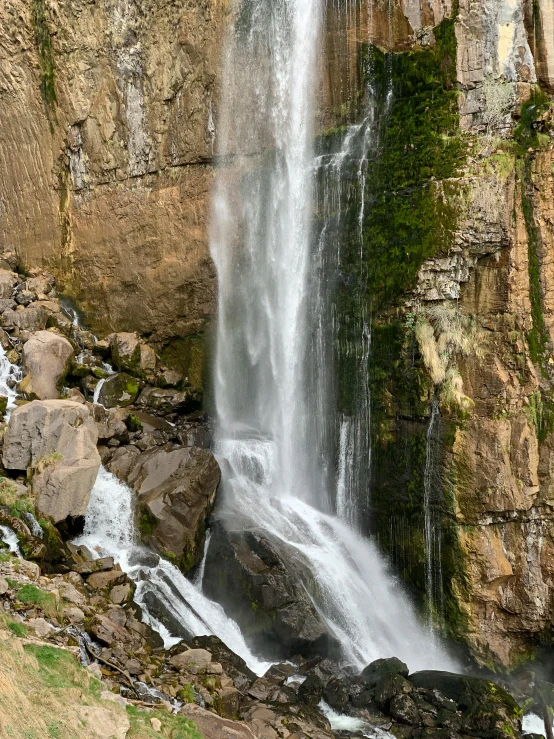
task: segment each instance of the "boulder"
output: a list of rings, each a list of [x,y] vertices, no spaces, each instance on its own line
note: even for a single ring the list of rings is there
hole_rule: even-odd
[[[300,686],[298,689],[298,696],[301,702],[311,706],[317,706],[321,700],[323,694],[324,686],[323,682],[319,676],[312,673],[306,679]]]
[[[212,661],[212,655],[206,649],[189,649],[174,655],[169,659],[172,666],[180,670],[184,670],[194,673],[205,673],[208,666]]]
[[[378,659],[369,664],[362,672],[362,676],[369,686],[374,686],[389,674],[398,674],[407,679],[409,672],[407,665],[396,657]]]
[[[19,280],[18,275],[15,273],[4,269],[0,269],[0,299],[10,299]]]
[[[211,452],[202,449],[167,446],[150,449],[133,461],[127,480],[138,495],[141,534],[144,541],[161,553],[173,555],[181,569],[186,572],[199,563],[202,558],[205,538],[206,522],[214,507],[216,493],[220,479],[220,469]]]
[[[195,704],[186,704],[180,709],[179,714],[184,716],[190,720],[194,721],[201,735],[205,739],[255,739],[260,734],[254,734],[246,724],[223,718],[202,708]]]
[[[38,331],[23,345],[23,367],[26,375],[20,384],[20,390],[30,399],[46,400],[59,398],[62,386],[73,356],[73,348],[68,340],[50,331]]]
[[[429,670],[415,673],[409,677],[411,682],[416,688],[438,691],[444,696],[454,702],[462,713],[462,733],[496,739],[508,736],[519,736],[521,731],[521,720],[523,712],[512,696],[502,687],[485,679],[446,672]]]
[[[173,413],[186,414],[194,412],[201,409],[202,405],[202,393],[193,388],[187,388],[181,391],[174,389],[167,389],[151,387],[146,387],[141,393],[136,403],[137,407],[160,413]]]
[[[48,319],[48,312],[41,304],[34,303],[25,308],[14,310],[5,310],[2,314],[1,322],[4,327],[12,328],[16,328],[22,331],[34,332],[44,330]]]
[[[271,659],[288,659],[295,655],[313,656],[336,652],[337,645],[317,611],[306,589],[310,575],[306,570],[302,579],[299,573],[302,566],[283,545],[264,532],[228,531],[219,522],[213,526],[205,564],[203,587],[206,596],[221,603],[227,614],[237,622],[253,650]]]
[[[98,402],[106,408],[125,407],[131,405],[137,399],[140,389],[140,383],[137,379],[126,373],[120,372],[105,379],[101,387],[98,398]]]
[[[146,344],[142,343],[136,333],[121,332],[113,334],[109,337],[110,343],[112,361],[115,367],[121,371],[128,371],[135,375],[143,376],[146,373],[155,371],[156,367],[156,356],[154,350]]]
[[[55,523],[85,514],[100,465],[100,457],[96,449],[97,435],[96,426],[86,406],[72,401],[56,400],[32,401],[19,407],[12,413],[4,439],[3,463],[6,469],[25,470],[30,468],[32,492],[35,498],[37,511],[52,518]]]

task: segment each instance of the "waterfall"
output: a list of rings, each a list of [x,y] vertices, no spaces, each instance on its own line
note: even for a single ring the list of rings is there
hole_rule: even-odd
[[[426,606],[429,625],[433,626],[438,619],[439,625],[443,611],[442,558],[442,547],[440,521],[435,508],[436,503],[435,496],[437,489],[441,489],[441,480],[437,479],[438,473],[436,455],[437,437],[440,425],[440,414],[438,402],[436,398],[432,401],[431,414],[426,436],[426,457],[424,475],[424,520],[425,554]]]
[[[326,273],[330,232],[337,227],[324,212],[324,223],[319,236],[311,229],[315,183],[320,163],[312,148],[321,4],[320,0],[263,0],[241,4],[226,46],[218,147],[219,170],[214,196],[210,247],[217,270],[219,292],[214,377],[214,401],[217,418],[216,451],[223,460],[222,495],[217,515],[233,527],[269,532],[305,563],[316,586],[310,589],[316,608],[340,642],[347,660],[359,668],[376,658],[395,654],[414,668],[451,666],[447,658],[432,648],[432,637],[418,622],[411,605],[381,559],[375,546],[357,532],[358,515],[353,493],[360,489],[351,480],[368,439],[369,405],[342,413],[339,419],[341,445],[338,473],[329,418],[335,416],[330,398],[334,386],[330,294]],[[370,341],[368,316],[362,316],[362,337],[350,352],[355,362],[368,362]],[[324,166],[340,172],[350,149],[343,145],[342,151]],[[366,139],[367,126],[350,129],[351,140]]]

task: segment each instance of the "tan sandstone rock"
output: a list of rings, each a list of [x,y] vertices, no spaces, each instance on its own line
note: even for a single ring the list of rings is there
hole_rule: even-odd
[[[81,516],[85,514],[92,490],[100,465],[100,458],[96,448],[97,436],[96,427],[86,406],[69,401],[57,400],[34,401],[16,409],[11,416],[4,442],[3,463],[7,469],[23,470],[30,469],[32,473],[32,492],[36,499],[36,507],[39,512],[52,517],[56,523],[70,516]]]
[[[50,331],[38,331],[23,346],[23,365],[26,375],[20,384],[20,389],[30,399],[46,400],[59,398],[62,384],[68,371],[73,354],[73,348],[67,339]]]

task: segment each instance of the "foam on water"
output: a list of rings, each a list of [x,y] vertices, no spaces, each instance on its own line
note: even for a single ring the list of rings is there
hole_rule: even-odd
[[[15,554],[21,558],[21,552],[19,547],[19,543],[16,535],[14,531],[10,528],[6,526],[0,525],[0,538],[8,547],[10,552]]]

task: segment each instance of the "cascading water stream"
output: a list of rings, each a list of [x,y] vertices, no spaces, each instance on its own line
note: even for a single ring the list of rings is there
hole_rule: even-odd
[[[440,414],[438,401],[434,399],[431,406],[431,415],[426,436],[426,457],[424,475],[424,519],[425,553],[426,602],[428,623],[432,627],[440,624],[443,610],[442,566],[442,547],[440,523],[435,508],[435,496],[437,488],[440,489],[440,482],[438,478],[436,454],[437,438],[440,427]]]
[[[174,566],[136,543],[133,521],[134,515],[132,490],[101,466],[87,510],[84,534],[73,541],[76,546],[83,544],[99,557],[111,556],[136,583],[135,601],[141,606],[146,622],[161,634],[167,647],[179,641],[150,611],[148,593],[153,594],[174,623],[179,625],[184,632],[193,635],[217,635],[236,653],[244,659],[253,671],[262,675],[271,664],[256,658],[247,646],[238,626],[224,614],[222,607],[202,596],[200,583],[193,584]]]
[[[430,634],[420,626],[411,607],[373,545],[357,534],[355,504],[348,496],[355,427],[344,426],[342,460],[339,466],[339,505],[344,521],[333,514],[337,478],[329,430],[331,378],[328,371],[328,289],[324,283],[326,228],[314,245],[310,219],[314,178],[318,166],[312,150],[314,109],[313,92],[317,85],[316,55],[321,7],[319,0],[262,0],[242,5],[226,46],[224,89],[219,132],[219,170],[212,217],[211,248],[219,279],[218,325],[214,378],[214,397],[218,423],[216,451],[223,460],[223,499],[216,514],[230,529],[265,531],[311,574],[305,584],[321,616],[338,639],[348,660],[359,668],[378,657],[395,654],[415,668],[450,665],[448,659],[433,648]],[[361,355],[355,350],[356,359],[366,362],[369,354],[368,321]],[[347,148],[328,165],[340,171]],[[368,413],[356,420],[367,439]],[[352,140],[361,134],[367,143],[366,128],[351,129]]]

